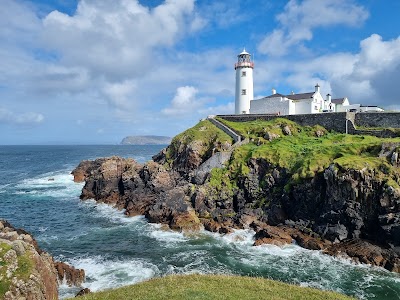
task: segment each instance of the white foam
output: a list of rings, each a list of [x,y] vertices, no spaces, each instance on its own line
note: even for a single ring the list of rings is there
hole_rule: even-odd
[[[106,260],[100,256],[69,260],[68,262],[76,268],[81,268],[85,270],[86,276],[86,282],[82,285],[93,291],[98,291],[136,283],[149,279],[160,273],[158,267],[150,263],[140,260],[135,259],[123,260]]]
[[[84,183],[76,183],[73,181],[73,177],[68,170],[59,171],[46,173],[34,178],[24,180],[15,186],[16,189],[15,194],[25,194],[41,196],[48,196],[52,197],[63,198],[78,197],[80,193]]]
[[[222,235],[221,236],[222,240],[226,243],[231,244],[233,244],[237,246],[249,246],[253,245],[254,241],[254,236],[255,232],[254,231],[249,229],[241,230],[235,229],[237,230],[233,230],[233,233]]]
[[[119,210],[112,206],[108,204],[103,203],[99,203],[92,199],[81,201],[78,205],[86,209],[93,209],[92,216],[109,220],[111,222],[117,225],[140,224],[147,223],[144,216],[138,216],[130,217],[126,215],[124,210]]]
[[[163,246],[170,247],[176,247],[176,243],[180,243],[185,242],[189,240],[189,237],[184,235],[184,233],[171,230],[166,227],[166,225],[150,223],[147,229],[148,236],[149,236],[158,240],[159,241],[164,242]]]

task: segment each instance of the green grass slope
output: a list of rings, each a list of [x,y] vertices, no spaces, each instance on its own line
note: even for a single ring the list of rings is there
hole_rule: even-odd
[[[337,300],[346,299],[355,299],[337,293],[324,291],[287,284],[281,282],[258,278],[218,275],[188,275],[184,276],[171,276],[154,279],[141,283],[116,289],[86,295],[75,299],[100,300],[98,299],[118,300],[122,299],[127,300],[163,300],[167,299],[172,300],[184,299],[197,300],[223,299],[227,300],[250,299],[276,300],[303,299],[311,300],[322,299],[333,299]]]
[[[287,119],[279,118],[269,121],[258,120],[247,122],[231,122],[221,119],[219,120],[224,123],[246,138],[250,140],[249,144],[239,147],[234,153],[228,167],[231,175],[246,173],[247,163],[250,158],[263,158],[272,164],[287,169],[293,176],[294,181],[313,177],[317,172],[321,172],[330,165],[334,163],[337,168],[345,170],[353,169],[358,170],[364,169],[379,178],[387,179],[389,184],[395,188],[399,188],[400,180],[400,173],[398,168],[393,167],[385,157],[377,157],[384,143],[400,143],[400,138],[381,138],[365,135],[351,135],[329,132],[320,126],[309,127],[300,125]],[[285,135],[284,131],[285,127],[290,129],[291,135]],[[270,141],[264,137],[273,135],[274,139]]]

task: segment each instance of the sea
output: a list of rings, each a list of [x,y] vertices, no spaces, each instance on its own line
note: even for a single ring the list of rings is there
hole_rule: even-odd
[[[349,260],[333,258],[318,251],[307,250],[293,244],[280,247],[271,245],[253,246],[253,232],[249,230],[237,230],[233,233],[225,235],[203,231],[198,233],[186,234],[172,231],[158,224],[151,224],[143,216],[125,217],[124,212],[103,204],[99,204],[92,200],[82,201],[79,198],[83,183],[74,183],[71,171],[83,160],[116,155],[133,158],[139,162],[144,163],[161,150],[164,146],[111,145],[100,146],[0,146],[0,218],[5,219],[18,228],[23,228],[33,235],[41,248],[48,252],[57,260],[65,261],[77,268],[83,268],[86,273],[86,281],[82,286],[97,291],[138,283],[151,278],[174,274],[232,274],[267,278],[304,286],[336,291],[362,299],[400,299],[400,274],[389,272],[383,269],[354,263]],[[60,298],[72,297],[78,292],[79,288],[60,285]]]

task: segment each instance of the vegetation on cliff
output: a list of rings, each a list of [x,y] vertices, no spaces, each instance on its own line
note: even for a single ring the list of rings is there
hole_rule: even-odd
[[[258,278],[217,275],[189,275],[185,276],[170,276],[162,278],[153,279],[142,283],[117,289],[90,294],[77,298],[80,299],[95,300],[106,299],[123,299],[148,300],[169,299],[173,300],[194,299],[224,299],[228,300],[245,299],[288,299],[307,299],[311,300],[315,299],[337,299],[335,300],[355,299],[337,293],[324,291],[287,284],[281,282]]]
[[[18,255],[13,255],[12,246],[3,242],[0,242],[0,299],[4,299],[3,298],[6,292],[10,290],[11,283],[12,279],[17,280],[27,281],[32,273],[33,268],[34,264],[31,252],[27,250],[25,253]]]
[[[199,159],[194,159],[190,162],[184,165],[184,168],[193,169],[199,166],[201,162],[212,156],[214,152],[228,149],[232,143],[232,138],[208,121],[204,120],[199,122],[198,124],[191,128],[176,136],[172,139],[171,144],[167,147],[165,155],[166,164],[172,167],[176,167],[188,156]]]
[[[271,121],[231,122],[221,119],[221,121],[252,142],[239,148],[234,152],[227,169],[234,179],[239,174],[245,175],[248,170],[247,166],[249,159],[263,158],[274,166],[284,168],[290,173],[295,181],[307,178],[313,178],[318,172],[322,172],[332,164],[340,170],[366,170],[376,177],[386,181],[395,188],[399,188],[400,180],[400,170],[392,165],[386,156],[378,156],[384,143],[400,144],[400,138],[392,139],[387,139],[364,135],[351,135],[328,132],[322,126],[303,127],[287,119],[278,118]]]
[[[65,281],[69,285],[73,285],[80,286],[84,279],[84,271],[76,269],[62,262],[54,262],[53,258],[47,253],[41,250],[32,236],[22,229],[17,229],[4,220],[0,220],[0,300],[5,299],[58,299],[58,280],[61,282]]]

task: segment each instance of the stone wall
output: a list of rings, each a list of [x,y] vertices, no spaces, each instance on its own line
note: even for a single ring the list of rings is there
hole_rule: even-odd
[[[242,115],[220,115],[220,117],[226,120],[236,122],[240,122],[251,121],[259,119],[268,121],[277,118],[285,118],[295,122],[303,126],[309,126],[320,125],[326,128],[326,129],[344,133],[346,130],[346,113],[323,113],[319,114],[314,114],[292,115],[281,116],[273,115],[252,114]],[[347,121],[351,130],[352,126],[350,121]]]
[[[400,128],[400,113],[391,112],[369,112],[367,113],[357,113],[355,116],[355,122],[356,126],[363,127],[367,127],[390,128]]]
[[[236,142],[240,142],[241,140],[241,136],[235,132],[233,130],[212,117],[206,118],[217,127],[223,131],[227,134]]]
[[[388,113],[384,112],[368,113],[359,113],[341,112],[339,113],[325,113],[313,114],[293,115],[279,116],[275,115],[259,114],[235,115],[220,115],[218,116],[228,121],[239,122],[251,121],[259,119],[268,121],[277,118],[285,118],[295,122],[303,126],[309,126],[320,125],[327,129],[342,133],[346,133],[346,126],[349,134],[364,134],[373,135],[381,137],[394,137],[399,135],[386,129],[380,130],[368,130],[368,128],[400,128],[400,113]],[[362,127],[361,130],[357,130],[356,127]]]

